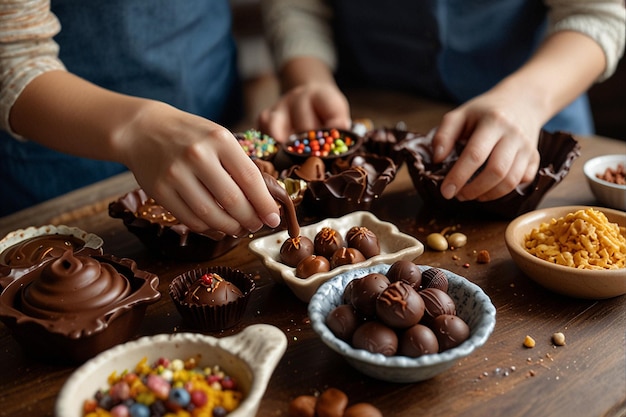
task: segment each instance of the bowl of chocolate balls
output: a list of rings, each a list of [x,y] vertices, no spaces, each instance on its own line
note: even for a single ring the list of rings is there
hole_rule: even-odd
[[[344,357],[349,364],[364,374],[380,380],[399,383],[410,383],[429,379],[445,371],[462,358],[469,355],[485,343],[495,327],[496,310],[490,299],[481,288],[464,278],[447,270],[423,265],[418,265],[411,261],[399,260],[391,264],[380,264],[364,268],[358,268],[339,274],[321,285],[311,299],[308,308],[309,316],[314,330],[326,345]]]

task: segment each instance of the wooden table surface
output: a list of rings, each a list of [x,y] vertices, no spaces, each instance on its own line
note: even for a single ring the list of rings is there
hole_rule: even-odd
[[[252,323],[269,323],[282,329],[288,337],[288,349],[273,374],[256,417],[287,416],[288,402],[298,395],[318,393],[332,386],[345,391],[351,403],[364,401],[374,403],[387,417],[432,416],[626,416],[626,296],[597,301],[566,298],[543,289],[524,276],[512,261],[504,244],[506,221],[437,217],[420,209],[423,205],[404,167],[371,210],[380,218],[395,223],[402,232],[409,233],[424,242],[428,233],[456,224],[468,237],[468,246],[454,251],[436,252],[428,250],[414,261],[420,264],[442,267],[465,277],[482,287],[497,308],[497,325],[486,344],[445,372],[428,381],[410,384],[385,383],[362,375],[322,343],[312,329],[307,316],[306,304],[298,300],[285,285],[273,283],[269,273],[247,248],[249,239],[245,239],[231,252],[201,265],[225,265],[238,268],[256,277],[257,287],[242,323],[235,328],[212,335],[219,336],[229,335]],[[176,332],[186,330],[167,293],[167,285],[178,273],[201,264],[170,261],[153,257],[120,221],[108,216],[107,203],[137,186],[129,173],[116,177],[4,218],[0,219],[0,236],[19,228],[53,223],[75,226],[102,236],[106,253],[136,260],[140,267],[160,275],[162,299],[149,307],[139,335]],[[57,393],[75,368],[37,362],[24,356],[5,325],[0,325],[0,416],[21,417],[51,416]],[[446,107],[398,95],[358,92],[350,95],[355,115],[372,119],[376,126],[390,126],[403,120],[409,129],[424,132],[435,126]],[[579,137],[582,153],[563,182],[548,193],[540,207],[597,204],[587,186],[582,171],[583,163],[593,156],[626,151],[626,143],[602,137]],[[476,264],[475,253],[483,248],[491,253],[491,263]],[[564,332],[567,344],[561,347],[552,346],[551,337],[554,332]],[[533,349],[525,348],[522,343],[527,334],[538,342]]]

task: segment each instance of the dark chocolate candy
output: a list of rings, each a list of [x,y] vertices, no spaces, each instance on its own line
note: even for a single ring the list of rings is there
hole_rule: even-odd
[[[385,324],[393,328],[400,329],[411,327],[419,322],[422,318],[424,314],[424,302],[421,297],[411,285],[403,281],[397,281],[389,284],[376,299],[376,317]]]
[[[374,317],[376,310],[376,300],[379,295],[389,284],[389,280],[385,275],[378,273],[372,273],[354,280],[351,289],[351,298],[350,303],[354,306],[357,311],[367,317]]]
[[[401,280],[406,282],[412,286],[415,290],[419,290],[422,280],[422,274],[418,265],[408,260],[399,260],[392,264],[386,274],[390,281],[391,282],[399,281]]]
[[[358,250],[354,248],[349,248],[343,247],[336,250],[332,255],[330,259],[331,268],[335,268],[344,265],[354,264],[365,261],[366,257]]]
[[[355,226],[348,230],[346,237],[347,246],[353,248],[358,249],[367,259],[380,254],[380,245],[377,236],[370,230],[366,227],[362,226]]]
[[[435,354],[439,352],[439,344],[436,336],[430,328],[422,324],[417,324],[403,331],[399,339],[398,355],[401,355],[411,357],[417,357],[428,354]]]
[[[437,288],[426,288],[419,292],[424,302],[425,309],[424,322],[427,324],[432,323],[432,320],[438,316],[443,314],[454,315],[456,314],[456,307],[452,298],[445,292]]]
[[[307,236],[299,236],[294,238],[292,237],[286,239],[281,246],[280,251],[280,257],[282,262],[291,267],[296,267],[300,261],[314,253],[314,244]]]
[[[314,238],[314,250],[316,254],[321,255],[329,259],[331,258],[335,251],[345,246],[343,236],[334,229],[330,227],[323,227],[316,235]]]
[[[393,356],[397,352],[398,344],[398,338],[395,331],[382,323],[377,321],[369,321],[361,325],[355,330],[352,341],[352,347],[359,349],[363,349],[373,353],[380,353],[386,356]]]
[[[236,286],[219,275],[214,273],[209,273],[204,275],[190,286],[184,298],[184,302],[191,304],[211,306],[219,306],[227,304],[234,301],[243,296],[241,290]]]
[[[349,343],[351,342],[354,332],[358,326],[362,322],[353,306],[348,304],[341,304],[333,309],[326,318],[326,324],[335,336]]]
[[[330,269],[330,262],[326,257],[318,255],[312,254],[303,259],[297,264],[295,273],[296,277],[301,278],[307,278],[317,273],[324,272],[328,272]]]
[[[459,317],[455,315],[443,314],[445,315],[440,315],[434,319],[432,328],[439,342],[439,351],[441,352],[456,347],[469,338],[470,332],[469,326]]]
[[[448,287],[448,281],[447,277],[444,272],[437,268],[432,267],[427,269],[422,272],[422,281],[421,286],[423,289],[428,288],[437,288],[447,293]]]

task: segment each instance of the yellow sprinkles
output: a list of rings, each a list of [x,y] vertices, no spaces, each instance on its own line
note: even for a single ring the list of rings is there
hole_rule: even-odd
[[[597,270],[626,268],[626,239],[624,235],[624,228],[619,227],[616,223],[610,223],[604,213],[591,208],[576,211],[558,219],[553,219],[547,223],[542,223],[539,227],[534,229],[525,238],[524,246],[529,253],[551,263],[582,269],[593,269]]]
[[[94,397],[85,401],[83,405],[83,417],[223,417],[238,407],[243,398],[243,393],[237,388],[237,382],[218,367],[200,368],[195,358],[190,358],[186,360],[161,358],[151,365],[144,357],[132,371],[125,370],[118,375],[116,371],[107,378],[108,387],[95,393]]]

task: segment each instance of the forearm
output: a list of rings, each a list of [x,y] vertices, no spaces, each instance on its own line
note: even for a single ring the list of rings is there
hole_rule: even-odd
[[[588,37],[578,32],[562,31],[549,36],[529,61],[518,70],[500,82],[491,92],[502,93],[516,100],[526,101],[539,117],[542,123],[548,120],[577,97],[588,89],[605,69],[606,65],[605,55],[599,45]]]
[[[108,91],[67,72],[61,71],[51,71],[37,77],[27,85],[15,102],[9,116],[9,121],[14,132],[28,139],[62,152],[88,158],[117,161],[124,163],[119,147],[119,142],[125,130],[150,101]]]

